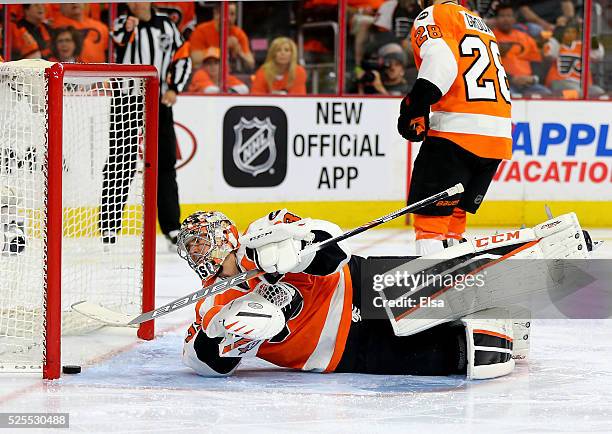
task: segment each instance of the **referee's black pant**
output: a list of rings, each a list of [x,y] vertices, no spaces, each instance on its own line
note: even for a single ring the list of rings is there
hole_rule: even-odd
[[[158,218],[161,230],[165,234],[180,228],[180,212],[178,191],[178,187],[176,179],[176,154],[177,142],[174,125],[172,108],[160,103],[159,108],[158,173],[158,192],[157,196],[158,204]]]
[[[135,174],[138,151],[139,132],[142,126],[143,101],[141,96],[121,95],[117,93],[111,105],[111,123],[109,156],[103,171],[103,182],[99,221],[100,231],[120,232],[122,225],[123,211],[128,198],[129,188]],[[158,189],[157,196],[158,218],[161,230],[165,234],[180,228],[180,211],[175,167],[176,161],[176,147],[177,143],[175,134],[172,109],[160,103],[159,107],[158,142]]]

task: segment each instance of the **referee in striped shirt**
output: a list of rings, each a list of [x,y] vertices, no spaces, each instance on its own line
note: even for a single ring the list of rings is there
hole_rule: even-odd
[[[144,64],[156,66],[160,76],[159,134],[158,147],[158,219],[162,231],[170,242],[176,245],[176,237],[180,228],[180,211],[175,167],[176,161],[176,139],[172,109],[177,97],[188,82],[191,72],[191,63],[188,46],[184,42],[178,29],[168,16],[156,13],[150,3],[128,2],[129,13],[118,17],[115,21],[111,35],[116,47],[116,62],[124,64]],[[115,132],[111,137],[111,148],[109,158],[104,172],[103,193],[100,220],[101,237],[105,243],[115,243],[115,233],[120,230],[123,210],[135,169],[135,161],[127,161],[125,148],[137,146],[137,122],[126,110],[130,105],[139,104],[142,108],[143,102],[141,97],[123,94],[118,96],[124,100],[114,105],[111,116],[120,117],[124,124],[128,121],[127,135],[125,130]]]

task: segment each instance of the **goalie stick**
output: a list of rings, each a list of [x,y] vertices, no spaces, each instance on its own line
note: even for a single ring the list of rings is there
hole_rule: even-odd
[[[182,297],[154,310],[140,314],[136,317],[114,311],[94,303],[87,301],[78,302],[72,305],[72,309],[88,317],[113,326],[133,326],[160,317],[197,302],[201,299],[219,294],[227,290],[264,274],[264,270],[252,269],[222,280],[202,288],[188,295]],[[463,185],[459,182],[455,186],[367,223],[354,229],[320,243],[309,246],[304,249],[305,254],[311,254],[321,250],[332,244],[337,243],[406,214],[412,212],[437,201],[463,192]]]

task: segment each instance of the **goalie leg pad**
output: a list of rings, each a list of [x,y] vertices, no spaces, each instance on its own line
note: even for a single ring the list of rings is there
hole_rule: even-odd
[[[490,319],[495,316],[508,317],[508,311],[494,308],[482,311],[461,319],[466,331],[467,357],[467,379],[488,379],[508,375],[514,368],[516,362],[512,358],[513,336],[513,321],[509,319]]]
[[[462,267],[471,272],[469,268],[470,262],[488,258],[486,277],[483,285],[473,285],[463,290],[449,290],[436,297],[440,304],[433,307],[407,308],[405,314],[395,312],[390,318],[396,335],[405,336],[421,332],[442,323],[454,320],[484,309],[523,303],[531,294],[537,294],[548,290],[555,291],[555,285],[563,282],[562,278],[557,276],[558,271],[549,265],[553,261],[524,261],[535,259],[588,259],[590,256],[584,234],[574,213],[569,213],[547,221],[531,229],[523,229],[472,240],[446,249],[436,254],[409,262],[400,270],[415,275],[432,268],[432,260],[441,262],[449,260],[449,267],[444,273],[456,272]],[[430,287],[424,286],[410,293],[411,297],[418,300],[421,295],[430,295]],[[503,254],[512,259],[522,259],[523,261],[499,260]],[[456,258],[465,258],[459,266],[452,261]],[[511,315],[515,318],[524,318],[524,316]]]
[[[519,320],[514,320],[513,325],[513,332],[514,336],[513,347],[513,353],[512,358],[517,361],[525,360],[529,355],[530,347],[529,334],[530,336],[531,323],[529,319],[523,319]]]
[[[539,245],[542,253],[542,257],[548,259],[589,259],[590,257],[588,245],[576,215],[574,212],[562,215],[534,227],[534,232],[537,238],[541,238]]]
[[[529,310],[519,306],[514,306],[509,308],[510,315],[513,319],[513,351],[512,358],[517,362],[525,360],[529,356],[530,346],[531,314]]]

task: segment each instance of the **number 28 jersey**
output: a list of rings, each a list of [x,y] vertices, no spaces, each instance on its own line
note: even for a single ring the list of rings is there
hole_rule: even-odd
[[[463,7],[453,3],[444,3],[428,7],[417,18],[412,31],[411,40],[419,77],[436,85],[442,93],[442,99],[431,107],[429,135],[444,138],[479,156],[487,158],[510,159],[512,154],[511,98],[508,79],[501,61],[500,50],[493,32],[482,19]]]

